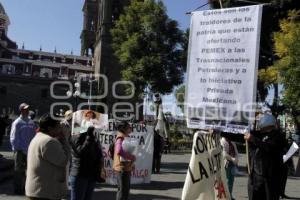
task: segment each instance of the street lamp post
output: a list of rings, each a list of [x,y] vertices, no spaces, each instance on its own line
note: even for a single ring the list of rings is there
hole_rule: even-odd
[[[155,99],[154,102],[156,106],[156,119],[158,117],[159,113],[159,109],[162,103],[161,95],[159,93],[155,93],[154,96]]]
[[[75,99],[75,105],[73,110],[76,111],[77,111],[78,101],[78,97],[81,95],[80,90],[80,84],[77,82],[75,82],[74,85],[75,90],[73,91],[68,90],[67,92],[67,96],[71,97],[72,95]]]
[[[88,103],[89,111],[91,109],[91,105],[92,93],[92,83],[98,80],[94,79],[93,80],[93,76],[94,75],[90,74],[89,83],[89,92]]]

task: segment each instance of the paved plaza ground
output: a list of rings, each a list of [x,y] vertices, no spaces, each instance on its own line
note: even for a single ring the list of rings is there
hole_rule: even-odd
[[[170,153],[172,154],[164,154],[162,160],[162,166],[161,173],[152,175],[152,179],[151,184],[135,185],[132,186],[130,200],[174,200],[180,199],[183,186],[186,174],[187,168],[190,158],[190,154]],[[236,179],[233,192],[234,196],[237,200],[247,200],[247,176],[245,170],[246,162],[245,155],[241,154],[240,164],[241,168],[240,171],[241,175],[239,175]],[[116,189],[114,186],[106,185],[97,185],[94,195],[95,200],[101,199],[106,200],[115,199]],[[0,200],[20,200],[27,199],[23,196],[16,196],[12,195],[12,181],[8,180],[0,185]],[[293,177],[289,177],[287,184],[286,190],[286,194],[290,196],[295,197],[294,199],[300,199],[300,178]],[[1,153],[7,157],[11,157],[13,155],[9,152],[2,151]],[[298,158],[294,158],[295,165]]]

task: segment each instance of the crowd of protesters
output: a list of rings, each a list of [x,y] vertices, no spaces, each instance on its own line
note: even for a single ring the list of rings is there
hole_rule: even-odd
[[[87,131],[77,134],[72,135],[72,118],[73,112],[70,110],[65,112],[64,119],[60,121],[56,120],[49,114],[45,114],[41,116],[37,124],[32,120],[36,116],[29,110],[29,106],[26,102],[19,105],[20,116],[11,124],[10,140],[11,146],[14,153],[14,192],[18,195],[26,195],[29,200],[56,200],[60,199],[83,200],[91,200],[96,182],[103,182],[105,175],[103,168],[103,160],[102,147],[94,132],[94,127],[88,125],[88,118],[94,111],[88,111],[85,115],[85,124]],[[125,137],[128,137],[132,130],[130,124],[126,122],[120,122],[118,126],[118,131],[117,136],[114,142],[115,144],[113,167],[116,173],[118,189],[116,195],[116,200],[125,200],[129,199],[130,183],[131,172],[134,167],[135,156],[125,151],[122,146]],[[68,194],[68,187],[70,187],[70,194]],[[2,134],[0,140],[2,144]],[[9,124],[5,124],[5,127]],[[5,132],[1,130],[1,133]]]
[[[65,199],[69,196],[71,200],[91,200],[96,182],[103,182],[103,162],[102,147],[94,134],[94,127],[89,126],[85,132],[77,135],[72,135],[72,110],[66,111],[62,121],[58,121],[52,118],[50,114],[44,114],[39,120],[38,126],[33,122],[34,114],[30,113],[28,104],[24,103],[19,105],[20,116],[11,124],[10,140],[14,156],[14,188],[15,194],[21,195],[25,194],[30,200],[53,199]],[[221,132],[222,138],[220,142],[223,148],[223,155],[228,187],[232,199],[234,199],[232,194],[235,176],[238,164],[238,152],[235,142],[249,143],[249,169],[248,194],[250,200],[262,199],[269,200],[275,200],[286,197],[284,191],[287,178],[287,164],[283,164],[283,156],[288,146],[284,137],[280,132],[275,118],[270,114],[261,114],[254,129],[243,135]],[[131,172],[134,168],[135,156],[125,151],[122,146],[124,140],[132,131],[130,124],[126,121],[119,123],[117,135],[114,142],[113,168],[116,174],[117,186],[116,200],[125,200],[129,199]],[[153,173],[159,173],[161,156],[164,144],[163,138],[155,131],[154,136]],[[9,126],[5,121],[1,121],[4,127]],[[86,113],[86,119],[90,117],[91,111]],[[68,195],[68,185],[72,191]],[[84,121],[85,125],[89,123]],[[0,142],[2,143],[2,136]]]

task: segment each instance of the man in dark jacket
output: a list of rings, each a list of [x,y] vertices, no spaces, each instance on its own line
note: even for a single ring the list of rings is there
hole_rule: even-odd
[[[249,160],[250,172],[248,186],[248,190],[249,200],[255,200],[259,199],[270,200],[279,200],[280,177],[281,171],[283,168],[283,155],[284,141],[283,134],[281,134],[277,127],[277,121],[272,115],[268,114],[264,114],[259,118],[257,126],[258,131],[253,131],[245,134],[244,138],[249,144]]]
[[[233,141],[244,143],[242,142],[248,141],[249,147],[249,162],[250,172],[248,182],[248,192],[249,200],[279,200],[280,192],[280,183],[281,179],[280,174],[282,173],[283,165],[284,143],[284,136],[277,127],[277,122],[273,115],[267,114],[261,114],[257,122],[257,130],[245,134],[243,139],[242,134],[237,134],[222,132],[221,135],[225,136]]]

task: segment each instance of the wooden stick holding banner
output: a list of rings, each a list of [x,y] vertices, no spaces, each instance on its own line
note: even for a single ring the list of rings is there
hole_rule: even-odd
[[[219,0],[220,8],[223,9],[222,2],[222,0]]]
[[[247,165],[248,174],[250,175],[251,171],[250,173],[250,168],[249,163],[250,165],[249,158],[249,145],[247,140],[245,141],[246,147],[246,151]]]
[[[245,140],[246,153],[247,165],[247,169],[249,176],[251,173],[250,169],[249,154],[249,145],[248,140]],[[245,133],[250,133],[251,128],[250,127],[249,125],[247,132]],[[254,127],[256,127],[256,120],[254,120]]]

